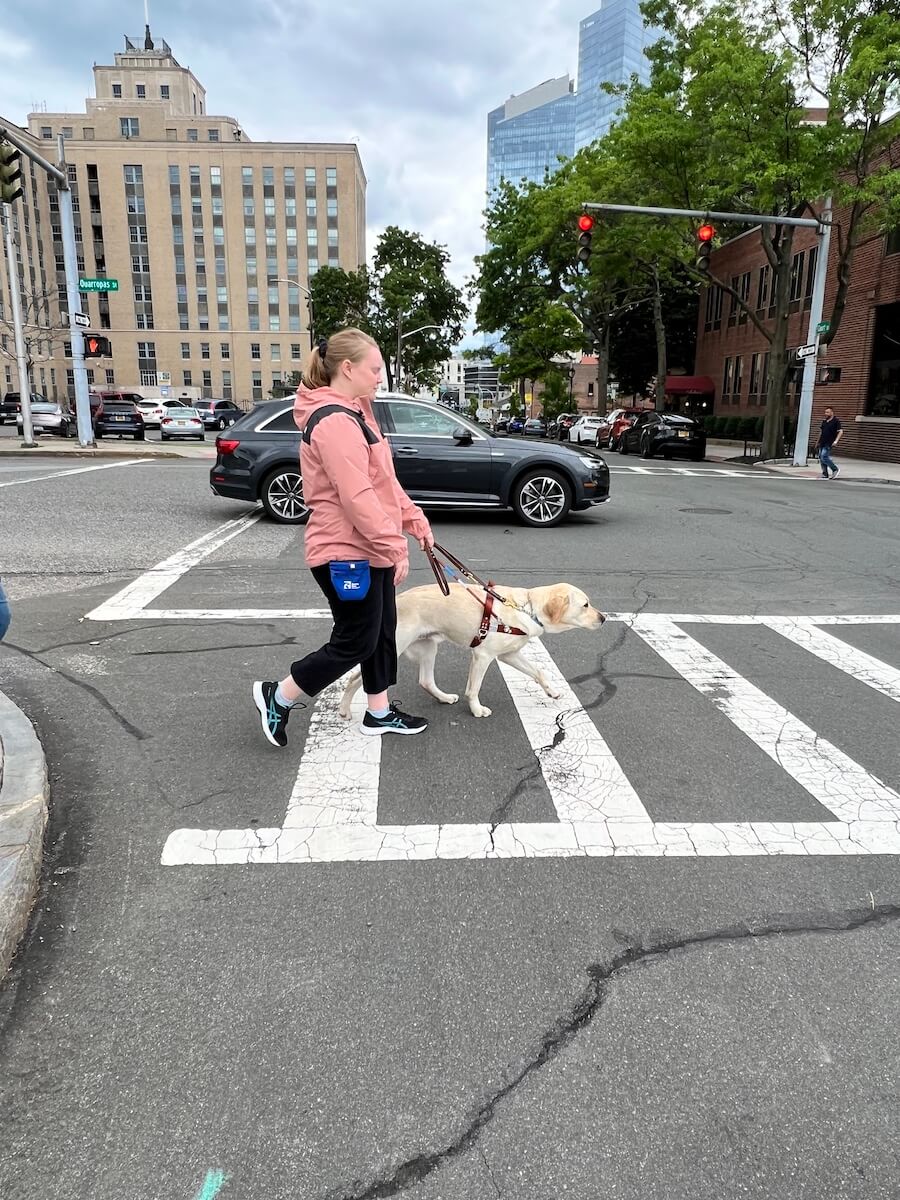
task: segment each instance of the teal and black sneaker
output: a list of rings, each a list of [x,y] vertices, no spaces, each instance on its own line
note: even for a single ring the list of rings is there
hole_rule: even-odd
[[[258,681],[253,683],[253,700],[260,715],[263,732],[270,743],[283,749],[287,744],[286,727],[291,709],[278,704],[275,698],[277,682]]]
[[[391,733],[406,735],[411,735],[423,732],[428,726],[428,721],[423,718],[412,716],[401,711],[395,705],[391,704],[387,715],[381,718],[373,716],[367,709],[360,727],[362,733],[373,736]]]

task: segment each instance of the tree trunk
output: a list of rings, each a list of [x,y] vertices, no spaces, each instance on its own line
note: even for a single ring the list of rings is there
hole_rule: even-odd
[[[767,398],[762,447],[762,458],[771,460],[782,456],[784,449],[784,404],[787,387],[788,364],[787,347],[792,257],[793,227],[787,226],[783,231],[778,248],[778,264],[773,281],[776,313],[770,352],[767,382]]]
[[[610,334],[610,323],[604,323],[598,348],[597,377],[597,392],[596,401],[598,414],[602,415],[606,413],[608,404],[608,373]]]
[[[655,406],[657,411],[662,411],[664,407],[666,378],[667,374],[667,355],[666,332],[663,318],[660,283],[659,278],[658,263],[654,261],[653,268],[654,283],[653,302],[653,312],[657,354],[657,367],[655,397]]]

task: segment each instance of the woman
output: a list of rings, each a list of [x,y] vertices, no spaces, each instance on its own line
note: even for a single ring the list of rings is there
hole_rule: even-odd
[[[328,644],[291,665],[290,674],[279,682],[255,681],[252,692],[266,738],[277,747],[287,746],[286,725],[292,707],[301,707],[359,663],[368,704],[360,730],[367,735],[417,734],[427,729],[427,720],[404,713],[389,702],[387,689],[397,681],[395,588],[408,576],[409,564],[406,531],[416,537],[423,549],[434,542],[429,524],[423,513],[403,491],[395,475],[390,448],[381,435],[371,406],[382,372],[382,356],[374,339],[352,327],[320,341],[312,353],[294,406],[295,423],[304,431],[301,446],[304,498],[311,511],[305,533],[305,560],[329,604],[335,622]]]

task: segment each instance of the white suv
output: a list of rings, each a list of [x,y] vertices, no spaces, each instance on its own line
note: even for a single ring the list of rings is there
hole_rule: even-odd
[[[190,407],[183,401],[175,399],[151,400],[141,400],[137,402],[138,409],[143,417],[145,427],[160,427],[162,418],[167,415],[174,409]]]
[[[598,416],[583,416],[578,418],[569,429],[569,441],[578,444],[585,442],[595,445],[597,430],[603,420]]]

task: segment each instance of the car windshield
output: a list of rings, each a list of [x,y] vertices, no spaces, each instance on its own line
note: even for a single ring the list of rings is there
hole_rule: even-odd
[[[137,402],[139,407],[148,409],[155,408],[159,406],[159,401],[151,400],[143,400]]]
[[[692,427],[695,423],[692,419],[676,414],[664,414],[661,418],[665,423],[673,425],[679,425],[688,427]]]
[[[51,402],[32,402],[31,407],[32,412],[56,412],[58,409],[58,405]]]
[[[123,411],[130,412],[134,411],[134,406],[132,402],[120,400],[104,400],[103,405],[104,409],[108,411]]]
[[[194,407],[198,410],[204,409],[210,409],[213,405],[213,401],[209,400],[203,400],[196,402]]]
[[[189,418],[197,418],[199,415],[195,408],[181,407],[172,411],[170,415],[177,417],[178,419]]]

